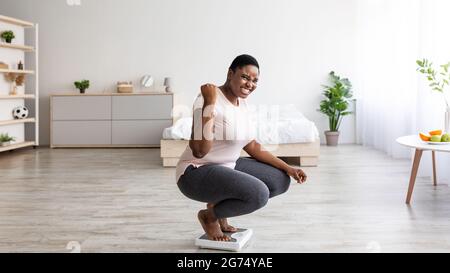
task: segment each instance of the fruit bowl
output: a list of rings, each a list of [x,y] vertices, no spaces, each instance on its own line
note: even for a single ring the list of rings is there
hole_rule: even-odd
[[[419,133],[419,136],[422,141],[429,144],[434,145],[446,145],[450,144],[450,134],[446,133],[443,133],[442,130],[434,130],[429,132],[429,135],[423,134],[424,133]]]
[[[450,142],[438,142],[426,141],[422,141],[424,142],[431,145],[449,145],[450,143]]]

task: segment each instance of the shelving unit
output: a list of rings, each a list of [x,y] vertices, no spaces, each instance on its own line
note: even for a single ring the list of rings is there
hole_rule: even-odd
[[[39,103],[38,42],[38,24],[2,15],[0,15],[0,32],[7,30],[11,30],[15,33],[16,37],[11,43],[0,42],[0,62],[8,63],[9,69],[0,68],[0,133],[7,133],[16,138],[16,142],[7,146],[0,146],[0,152],[26,147],[39,145]],[[11,83],[7,81],[5,76],[9,74],[18,75],[27,75],[27,77],[35,77],[33,88],[24,89],[29,80],[26,80],[24,85],[18,89],[18,94],[14,95],[10,94]],[[25,101],[27,101],[28,105],[35,114],[25,119],[13,119],[12,114],[12,109],[21,105],[25,106]],[[32,31],[32,36],[34,36],[34,45],[27,44],[25,40],[25,31]],[[34,54],[28,56],[34,64],[32,68],[25,63],[25,54]],[[15,65],[20,60],[27,69],[22,70],[15,69]],[[25,124],[31,124],[32,128],[25,128]],[[34,133],[34,137],[30,137],[28,133]]]

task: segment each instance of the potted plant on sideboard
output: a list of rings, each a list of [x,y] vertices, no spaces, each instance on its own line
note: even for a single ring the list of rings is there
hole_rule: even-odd
[[[81,94],[84,94],[86,89],[89,88],[90,84],[89,80],[80,80],[82,81],[78,81],[74,82],[75,87],[79,90]]]
[[[347,78],[341,78],[332,71],[328,74],[332,85],[329,86],[323,85],[324,90],[323,95],[326,97],[320,103],[320,107],[319,111],[328,116],[329,124],[329,130],[325,132],[327,146],[337,146],[340,132],[339,133],[339,128],[343,117],[352,113],[351,111],[348,111],[349,102],[352,96],[352,92],[351,90],[352,86],[350,82]]]

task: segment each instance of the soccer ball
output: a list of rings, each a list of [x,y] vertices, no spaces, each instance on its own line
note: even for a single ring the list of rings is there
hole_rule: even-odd
[[[25,106],[18,106],[13,109],[13,113],[12,113],[14,118],[17,119],[24,119],[28,117],[29,111]]]

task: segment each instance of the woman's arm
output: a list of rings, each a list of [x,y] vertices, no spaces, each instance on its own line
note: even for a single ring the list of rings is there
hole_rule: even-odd
[[[301,183],[306,182],[307,176],[301,169],[295,168],[290,166],[280,159],[271,154],[270,152],[263,150],[263,147],[257,141],[253,140],[243,148],[250,156],[259,161],[268,164],[285,172],[290,176],[297,180],[297,182]]]
[[[189,146],[193,152],[193,155],[197,158],[202,158],[210,151],[212,144],[214,136],[214,119],[213,112],[217,97],[216,88],[213,84],[206,84],[201,86],[201,93],[204,99],[204,103],[202,109],[194,110],[193,117],[193,121],[191,139],[189,142]],[[201,122],[201,126],[198,124],[194,124],[197,122]],[[198,132],[194,132],[194,130],[198,130]]]

